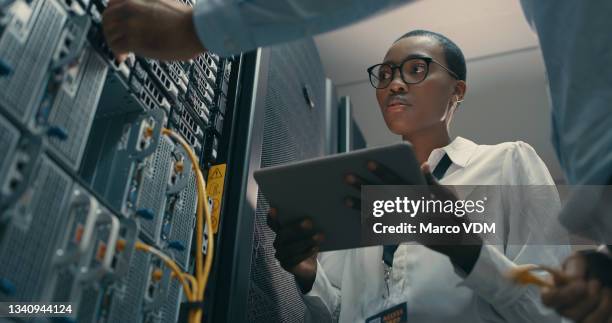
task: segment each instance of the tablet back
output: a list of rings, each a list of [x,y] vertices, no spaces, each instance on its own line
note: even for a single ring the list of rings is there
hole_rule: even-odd
[[[347,207],[345,203],[346,197],[360,198],[360,191],[344,182],[347,173],[356,174],[371,184],[380,184],[381,180],[369,172],[366,167],[367,161],[376,161],[401,178],[403,183],[417,185],[425,185],[418,162],[410,144],[403,142],[387,146],[365,149],[331,156],[318,158],[262,169],[254,173],[255,180],[271,206],[277,208],[281,224],[296,221],[304,217],[311,217],[316,228],[325,234],[325,240],[321,246],[321,251],[338,250],[362,246],[360,234],[361,230],[361,215],[359,210]]]

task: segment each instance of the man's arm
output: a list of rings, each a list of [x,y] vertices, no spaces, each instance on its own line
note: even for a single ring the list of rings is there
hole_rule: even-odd
[[[111,48],[119,58],[131,51],[139,55],[164,60],[182,60],[191,58],[207,50],[223,56],[228,56],[266,46],[311,36],[345,26],[388,9],[410,2],[410,0],[338,0],[334,1],[322,0],[303,1],[299,0],[257,0],[243,1],[221,0],[199,0],[193,8],[173,0],[111,0],[103,15],[104,32]]]
[[[509,322],[561,322],[561,318],[555,313],[545,308],[540,299],[540,293],[536,286],[519,286],[507,278],[507,273],[518,265],[527,264],[537,264],[558,267],[562,259],[568,255],[570,250],[566,236],[554,236],[555,240],[543,240],[542,226],[536,224],[553,222],[560,207],[560,201],[553,181],[545,165],[530,146],[518,141],[508,151],[502,167],[503,185],[501,193],[504,200],[503,216],[508,228],[503,248],[484,244],[471,272],[465,276],[463,285],[470,288],[478,295],[480,300],[493,308],[495,313]]]
[[[312,0],[308,1],[296,0],[261,0],[239,1],[213,0],[198,2],[194,9],[194,21],[199,37],[209,50],[223,56],[231,55],[260,47],[272,45],[315,35],[342,27],[382,12],[410,2],[409,0]]]

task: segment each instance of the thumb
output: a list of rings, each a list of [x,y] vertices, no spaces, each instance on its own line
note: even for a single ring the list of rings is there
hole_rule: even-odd
[[[431,170],[429,164],[425,162],[421,166],[421,170],[430,189],[430,191],[437,199],[444,200],[456,200],[457,198],[455,193],[450,189],[441,185],[436,178],[432,175]]]
[[[421,165],[421,171],[423,174],[428,185],[438,185],[438,183],[431,173],[431,170],[429,164],[426,162]]]

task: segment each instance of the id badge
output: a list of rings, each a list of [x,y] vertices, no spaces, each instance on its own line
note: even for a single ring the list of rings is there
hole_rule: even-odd
[[[407,322],[407,303],[402,303],[397,305],[383,311],[366,319],[365,323],[403,323]]]

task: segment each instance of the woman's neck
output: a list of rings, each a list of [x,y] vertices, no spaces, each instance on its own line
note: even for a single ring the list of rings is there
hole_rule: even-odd
[[[450,143],[450,137],[448,133],[445,129],[437,129],[432,127],[432,128],[402,136],[403,141],[408,141],[412,144],[418,161],[421,164],[427,161],[431,153],[434,149],[446,146]]]

